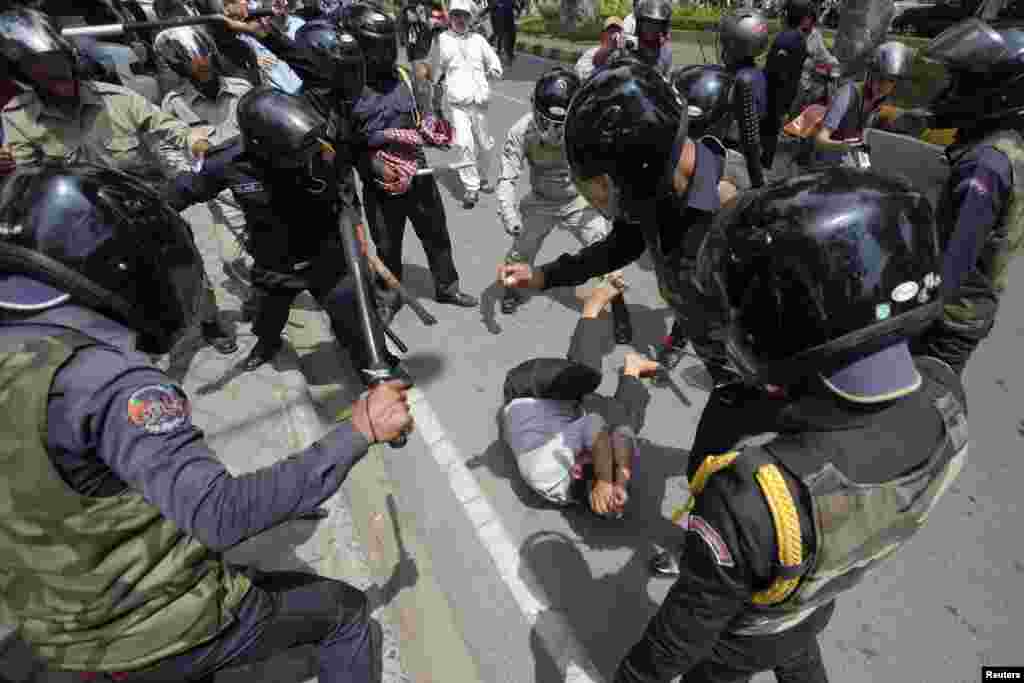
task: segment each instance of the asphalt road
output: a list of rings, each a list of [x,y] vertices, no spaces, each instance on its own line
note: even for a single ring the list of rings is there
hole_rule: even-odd
[[[647,575],[651,542],[678,542],[681,533],[667,518],[687,499],[684,465],[705,396],[703,369],[687,361],[674,373],[675,387],[653,389],[631,508],[621,522],[600,523],[581,511],[555,509],[540,502],[519,480],[513,458],[499,439],[497,420],[505,371],[531,356],[564,356],[581,306],[574,291],[559,291],[534,296],[513,316],[502,316],[493,275],[509,243],[497,218],[495,196],[483,194],[475,210],[463,210],[457,177],[439,177],[463,289],[481,297],[480,309],[458,309],[432,303],[432,283],[421,246],[409,230],[405,253],[405,283],[439,319],[437,326],[423,327],[408,308],[401,310],[393,327],[411,348],[406,360],[423,395],[416,408],[418,432],[405,450],[387,452],[383,472],[394,491],[407,533],[431,566],[420,580],[435,583],[444,605],[406,604],[406,634],[412,642],[437,628],[456,633],[408,669],[416,681],[454,681],[445,662],[471,660],[479,680],[488,683],[544,683],[609,680],[618,661],[639,636],[671,584]],[[832,681],[979,681],[982,664],[1024,664],[1019,648],[1024,589],[1024,556],[1017,527],[1017,479],[1024,479],[1019,425],[1024,397],[1024,367],[1009,359],[1024,332],[1016,290],[1024,288],[1020,267],[1014,269],[998,326],[968,368],[972,447],[970,463],[920,534],[878,572],[844,598],[821,642]],[[553,63],[523,54],[494,86],[488,121],[499,149],[510,126],[526,112],[534,80]],[[637,350],[646,351],[662,337],[670,321],[645,260],[626,268]],[[609,323],[603,392],[611,394],[626,347],[613,345]],[[579,247],[571,235],[552,233],[539,256],[540,264]],[[432,162],[455,160],[451,154],[431,154]],[[416,646],[403,641],[403,660]],[[444,610],[434,625],[430,609]]]

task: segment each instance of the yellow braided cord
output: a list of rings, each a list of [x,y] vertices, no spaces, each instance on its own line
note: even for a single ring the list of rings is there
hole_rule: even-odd
[[[785,567],[797,566],[803,561],[800,525],[796,507],[782,474],[774,464],[767,464],[760,467],[755,476],[766,497],[772,516],[776,531],[780,563]],[[771,587],[754,595],[753,602],[761,605],[774,604],[782,601],[796,588],[800,577],[788,579],[778,577]]]
[[[708,478],[713,474],[732,464],[739,452],[734,451],[718,456],[707,456],[701,464],[689,485],[691,496],[695,496],[701,492],[705,486]]]

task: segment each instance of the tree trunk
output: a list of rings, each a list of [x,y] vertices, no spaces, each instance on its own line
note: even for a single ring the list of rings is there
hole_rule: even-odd
[[[868,58],[875,48],[885,40],[894,11],[893,0],[842,0],[840,12],[839,25],[834,42],[834,54],[839,59],[844,77],[859,77],[864,70]]]
[[[565,33],[570,33],[588,24],[596,22],[598,15],[598,9],[597,0],[561,0],[560,7],[560,30]]]

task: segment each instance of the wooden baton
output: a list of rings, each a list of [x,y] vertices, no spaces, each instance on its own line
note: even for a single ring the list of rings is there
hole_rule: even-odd
[[[375,254],[367,252],[367,261],[371,268],[384,282],[389,289],[397,293],[400,298],[412,309],[424,324],[429,326],[437,323],[437,319],[416,299],[405,289],[397,278]]]

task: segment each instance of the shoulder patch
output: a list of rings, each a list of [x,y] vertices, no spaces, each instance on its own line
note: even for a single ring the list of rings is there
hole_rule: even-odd
[[[230,188],[233,193],[244,194],[251,194],[265,191],[263,183],[256,181],[251,182],[247,182],[234,185]]]
[[[695,514],[689,514],[687,522],[687,530],[697,533],[708,546],[715,561],[719,566],[735,567],[735,561],[726,543],[717,530],[701,517]]]
[[[166,434],[190,423],[191,406],[187,397],[181,388],[173,384],[155,384],[138,389],[132,393],[127,402],[127,415],[129,422],[151,434]]]
[[[980,196],[988,196],[991,192],[991,188],[988,180],[976,175],[970,179],[968,184],[970,189],[976,194]]]

